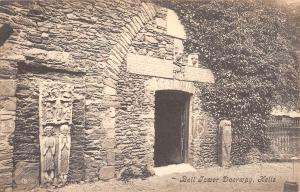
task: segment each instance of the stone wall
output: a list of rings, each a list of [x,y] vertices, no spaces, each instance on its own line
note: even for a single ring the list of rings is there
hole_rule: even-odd
[[[131,53],[157,58],[169,60],[173,60],[173,54],[174,40],[175,39],[170,36],[166,35],[167,31],[167,9],[165,8],[161,8],[157,10],[157,14],[155,18],[150,22],[146,25],[146,27],[139,32],[134,40],[133,39],[132,45],[129,50],[130,54]]]
[[[74,84],[78,96],[73,103],[73,123],[75,128],[71,130],[72,142],[70,164],[69,181],[79,181],[83,180],[92,181],[100,179],[106,180],[115,176],[114,164],[115,160],[115,144],[114,139],[115,109],[118,104],[118,99],[116,95],[116,83],[119,77],[119,65],[123,60],[133,39],[140,30],[155,14],[155,8],[153,4],[127,0],[117,1],[106,1],[102,0],[88,1],[59,1],[49,1],[3,2],[0,6],[0,24],[5,23],[13,29],[11,36],[1,36],[1,78],[12,79],[1,83],[1,109],[1,134],[2,140],[0,154],[1,167],[0,171],[1,177],[1,189],[12,186],[14,178],[17,189],[28,189],[38,184],[39,170],[39,164],[38,100],[39,94],[38,83],[46,79],[52,79],[57,82],[68,82]],[[14,133],[15,104],[16,100],[15,93],[17,83],[17,111],[16,130]],[[29,173],[23,178],[25,169]],[[9,126],[4,125],[9,119]],[[14,161],[11,160],[14,154]],[[32,183],[31,178],[35,178]]]
[[[201,99],[200,95],[201,87],[206,85],[202,83],[198,83],[196,86],[196,92],[193,98],[194,102],[192,116],[192,124],[193,128],[191,148],[192,158],[192,163],[196,168],[205,167],[216,165],[218,161],[218,156],[217,136],[218,124],[210,114],[204,111],[201,107]]]
[[[146,125],[150,123],[154,124],[153,119],[149,123],[142,118],[142,114],[146,112],[151,108],[151,112],[154,108],[154,101],[153,103],[145,98],[145,91],[144,82],[147,77],[143,77],[138,75],[132,75],[126,72],[124,68],[121,68],[120,78],[118,82],[117,93],[119,97],[120,105],[117,110],[116,117],[116,125],[115,129],[116,135],[116,158],[117,170],[120,170],[124,167],[132,166],[136,166],[140,168],[152,162],[147,162],[146,155],[152,151],[147,141],[147,137],[152,137],[148,134],[148,130],[144,127],[150,127]]]
[[[198,167],[217,165],[217,126],[215,121],[209,114],[204,112],[201,108],[200,92],[201,86],[196,83],[184,81],[173,77],[174,39],[178,39],[167,34],[167,14],[168,10],[164,8],[159,8],[156,15],[153,20],[146,25],[137,35],[133,41],[126,59],[121,66],[120,78],[117,85],[117,95],[119,99],[120,105],[117,109],[116,118],[116,167],[118,171],[125,167],[133,167],[154,166],[153,156],[154,152],[154,130],[155,92],[159,90],[172,90],[184,91],[192,94],[190,116],[189,161],[194,167]],[[203,74],[209,78],[210,74]],[[186,62],[185,57],[183,62]],[[150,77],[155,76],[156,78]]]
[[[12,162],[13,155],[13,151],[12,140],[13,134],[15,127],[15,113],[16,107],[15,86],[15,80],[9,79],[0,79],[0,123],[0,171],[0,188],[9,190],[12,186],[12,182],[13,160]]]
[[[12,187],[17,190],[28,190],[40,184],[40,116],[39,112],[40,108],[39,98],[41,93],[39,84],[46,81],[70,84],[74,86],[74,99],[72,105],[72,119],[70,167],[68,178],[68,182],[107,180],[116,176],[123,167],[134,165],[140,168],[145,165],[153,166],[154,126],[154,99],[156,90],[167,89],[171,84],[174,89],[193,93],[192,114],[202,113],[197,107],[200,103],[192,79],[187,82],[173,78],[173,69],[172,67],[170,79],[154,78],[147,75],[141,75],[128,72],[127,63],[128,53],[170,62],[173,67],[174,51],[174,39],[178,39],[167,34],[167,20],[168,10],[149,3],[127,0],[91,0],[81,1],[77,0],[57,1],[49,1],[3,2],[0,6],[0,24],[11,27],[7,35],[0,37],[0,89],[1,138],[0,145],[0,176],[5,179],[0,181],[0,190],[8,190]],[[189,140],[194,147],[191,151],[191,161],[196,167],[213,164],[215,158],[213,153],[215,128],[212,119],[211,126],[198,140]],[[203,77],[208,76],[207,82],[213,81],[211,72],[204,70]],[[149,87],[148,82],[155,82],[157,87]],[[205,153],[203,160],[197,157]],[[152,70],[161,70],[156,67]],[[207,115],[203,113],[202,119]]]
[[[13,174],[13,140],[15,127],[16,109],[16,76],[17,72],[16,67],[16,63],[13,59],[8,59],[4,61],[1,61],[0,68],[0,179],[0,191],[10,191],[12,188],[13,182],[12,178]],[[8,50],[9,51],[11,47],[8,45],[4,45],[0,44],[0,53],[6,54]],[[6,41],[10,34],[5,33],[8,31],[0,31],[0,36],[4,35],[5,38],[1,38],[2,43]]]
[[[73,116],[73,126],[71,130],[72,145],[71,149],[70,164],[69,181],[79,181],[84,179],[85,167],[84,153],[85,149],[85,137],[84,133],[85,123],[85,119],[83,114],[85,114],[85,89],[84,80],[81,73],[63,73],[49,69],[44,71],[39,71],[39,68],[30,67],[28,68],[23,65],[18,68],[17,89],[17,95],[16,128],[14,134],[14,181],[17,187],[16,190],[28,190],[39,185],[40,167],[40,148],[39,131],[40,123],[39,108],[40,83],[47,81],[47,82],[51,81],[57,83],[68,83],[74,85]]]

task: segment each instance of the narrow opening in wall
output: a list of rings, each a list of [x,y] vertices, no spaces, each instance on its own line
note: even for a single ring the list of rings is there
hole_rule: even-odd
[[[0,24],[0,46],[2,46],[7,39],[8,39],[13,32],[13,31],[12,27],[8,24],[4,23],[6,24]]]
[[[188,141],[188,126],[189,106],[190,94],[181,91],[166,90],[162,91],[157,91],[155,95],[155,133],[154,156],[154,161],[155,167],[166,166],[166,165],[183,163],[187,161]]]

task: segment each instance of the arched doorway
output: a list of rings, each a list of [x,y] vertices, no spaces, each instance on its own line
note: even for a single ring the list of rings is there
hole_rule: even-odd
[[[189,115],[189,108],[190,98],[191,94],[182,91],[168,90],[155,91],[155,132],[154,155],[154,163],[155,167],[165,166],[172,164],[177,164],[187,162],[188,151]]]

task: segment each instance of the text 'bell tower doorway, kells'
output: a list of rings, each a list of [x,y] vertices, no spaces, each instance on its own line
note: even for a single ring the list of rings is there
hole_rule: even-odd
[[[154,161],[155,167],[165,166],[172,164],[178,164],[182,163],[187,162],[188,148],[188,132],[189,109],[190,95],[187,93],[181,91],[166,90],[162,91],[157,91],[155,95],[155,133],[154,156]]]

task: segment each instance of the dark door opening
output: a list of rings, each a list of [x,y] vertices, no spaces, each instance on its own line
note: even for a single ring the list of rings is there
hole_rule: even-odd
[[[188,136],[188,125],[189,99],[190,97],[188,93],[177,91],[157,91],[155,95],[155,133],[154,156],[154,163],[156,167],[186,162],[187,158]]]

